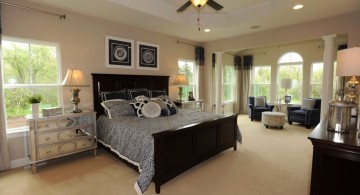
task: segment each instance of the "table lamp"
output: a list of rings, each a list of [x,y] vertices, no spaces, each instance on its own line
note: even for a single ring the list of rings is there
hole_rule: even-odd
[[[344,97],[344,101],[347,101],[353,104],[357,104],[358,103],[357,96],[358,96],[357,87],[359,83],[356,78],[355,76],[356,76],[360,75],[360,48],[356,47],[354,48],[345,49],[337,51],[337,66],[336,75],[339,76],[352,76],[352,77],[346,84],[347,89],[348,87],[349,92]]]
[[[90,86],[86,83],[84,75],[82,71],[77,69],[69,69],[68,68],[67,73],[62,83],[62,85],[68,87],[72,87],[71,92],[72,90],[72,96],[71,100],[72,104],[74,104],[73,110],[69,111],[72,113],[80,113],[83,111],[78,108],[78,105],[80,102],[79,94],[80,90],[81,89],[77,87],[88,87]]]
[[[285,89],[284,100],[285,98],[285,103],[290,103],[290,100],[289,100],[285,97],[289,96],[291,95],[289,95],[287,90],[292,88],[292,79],[288,79],[290,78],[286,79],[281,79],[280,83],[280,87],[284,89]]]
[[[179,91],[178,96],[179,94],[179,101],[182,102],[183,89],[183,85],[187,85],[189,84],[187,79],[186,76],[187,75],[182,74],[178,74],[175,79],[173,83],[174,85],[178,85]]]

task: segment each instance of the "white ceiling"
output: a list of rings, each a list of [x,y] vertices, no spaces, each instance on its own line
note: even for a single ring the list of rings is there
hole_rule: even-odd
[[[214,0],[225,7],[221,11],[216,11],[208,6],[205,6],[200,9],[200,23],[201,31],[198,30],[198,22],[197,24],[198,11],[196,7],[192,5],[180,14],[175,11],[188,0],[27,0],[29,1],[67,10],[138,27],[194,41],[205,42],[266,30],[333,16],[354,12],[360,10],[360,0]],[[293,10],[292,7],[296,1],[302,1],[304,8],[300,10]],[[206,28],[210,28],[212,32],[206,33],[201,30]],[[255,26],[259,26],[259,28],[251,29]]]

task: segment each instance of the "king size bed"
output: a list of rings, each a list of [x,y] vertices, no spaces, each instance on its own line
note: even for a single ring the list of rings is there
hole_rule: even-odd
[[[97,138],[100,145],[124,161],[133,168],[137,169],[140,173],[134,187],[138,194],[143,194],[152,180],[155,184],[156,193],[160,193],[160,186],[185,171],[203,161],[221,152],[230,148],[237,149],[237,141],[241,142],[241,135],[237,123],[237,114],[225,116],[206,113],[200,113],[188,110],[178,109],[176,114],[169,116],[161,116],[156,118],[138,117],[134,115],[119,115],[109,116],[109,109],[105,115],[104,107],[101,104],[103,100],[101,94],[105,92],[119,91],[126,89],[162,90],[168,95],[169,80],[169,76],[126,75],[104,74],[98,74],[92,73],[93,80],[94,108],[97,113]]]

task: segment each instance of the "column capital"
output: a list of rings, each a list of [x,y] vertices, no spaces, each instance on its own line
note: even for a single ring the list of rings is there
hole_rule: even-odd
[[[331,34],[333,35],[328,35],[322,36],[322,39],[325,41],[329,41],[334,40],[338,37],[337,36],[336,34]]]

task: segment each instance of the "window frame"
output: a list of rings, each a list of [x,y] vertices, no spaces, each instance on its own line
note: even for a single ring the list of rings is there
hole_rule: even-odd
[[[322,70],[324,66],[324,63],[321,61],[317,61],[319,62],[314,62],[311,64],[310,75],[309,91],[310,97],[316,97],[312,95],[314,94],[312,93],[314,85],[315,86],[322,86],[322,84],[323,74],[321,78],[321,83],[313,83],[313,68],[315,64],[321,64],[322,66]],[[315,98],[320,98],[321,96],[321,92],[320,90],[320,96]]]
[[[236,73],[235,66],[233,65],[224,65],[223,68],[223,77],[222,86],[223,90],[222,99],[223,99],[222,103],[227,104],[225,103],[230,103],[235,102],[235,98],[236,84],[236,79],[235,75]],[[230,83],[225,83],[225,68],[231,68],[233,72],[232,79]],[[225,85],[233,86],[229,88],[233,90],[232,91],[231,99],[227,100],[225,100]]]
[[[2,83],[3,89],[3,94],[6,89],[22,89],[20,88],[33,89],[46,88],[50,89],[54,87],[57,92],[57,105],[59,106],[63,105],[63,96],[61,83],[62,77],[62,68],[61,59],[60,44],[54,42],[50,42],[38,40],[29,39],[7,36],[3,36],[1,41],[15,42],[24,44],[35,45],[54,47],[56,48],[56,57],[57,69],[56,76],[57,74],[56,83],[48,84],[10,84]],[[8,129],[7,125],[7,120],[8,120],[6,112],[5,99],[5,95],[2,95],[2,100],[4,103],[3,111],[5,114],[6,133],[11,134],[25,132],[29,131],[28,126],[25,126],[13,128]],[[2,66],[1,71],[3,78],[5,74],[4,70],[4,66]],[[3,65],[3,55],[0,60],[1,60]],[[3,51],[3,45],[1,42],[1,48]],[[31,53],[28,54],[31,55]]]
[[[269,99],[271,95],[271,90],[270,90],[268,95],[260,94],[255,94],[255,85],[260,86],[268,86],[269,89],[271,89],[272,81],[271,77],[272,67],[271,65],[253,65],[252,71],[252,75],[251,92],[252,96],[265,96]],[[267,68],[265,67],[270,68],[270,74],[269,83],[255,83],[256,71],[255,69],[258,68]]]
[[[193,97],[197,100],[199,99],[199,90],[198,92],[199,84],[199,80],[198,71],[196,65],[197,67],[195,60],[192,60],[180,58],[178,60],[178,64],[177,69],[178,67],[178,73],[182,73],[180,71],[180,62],[188,63],[192,63],[193,64],[192,71],[193,69],[192,74],[193,74],[192,83],[189,81],[189,78],[187,78],[189,82],[189,85],[185,87],[192,86]],[[184,92],[183,91],[183,95],[182,99],[185,100],[187,100],[189,94],[187,94]]]
[[[300,103],[302,99],[303,93],[302,93],[304,81],[304,61],[302,56],[298,53],[293,51],[289,51],[280,56],[278,60],[277,67],[277,90],[276,90],[278,95],[282,100],[284,95],[279,93],[284,90],[280,88],[280,80],[284,78],[280,77],[280,71],[281,67],[290,66],[301,66],[301,73],[302,71],[301,79],[302,79],[301,83],[297,82],[294,82],[295,79],[294,79],[289,76],[286,78],[289,78],[293,80],[293,86],[291,90],[290,88],[290,91],[297,87],[299,88],[299,101],[294,100],[294,98],[292,98],[291,103]],[[301,59],[301,61],[280,62],[282,59],[288,55],[292,55],[290,54],[294,53],[300,57]],[[291,92],[287,92],[292,96],[293,96]]]

